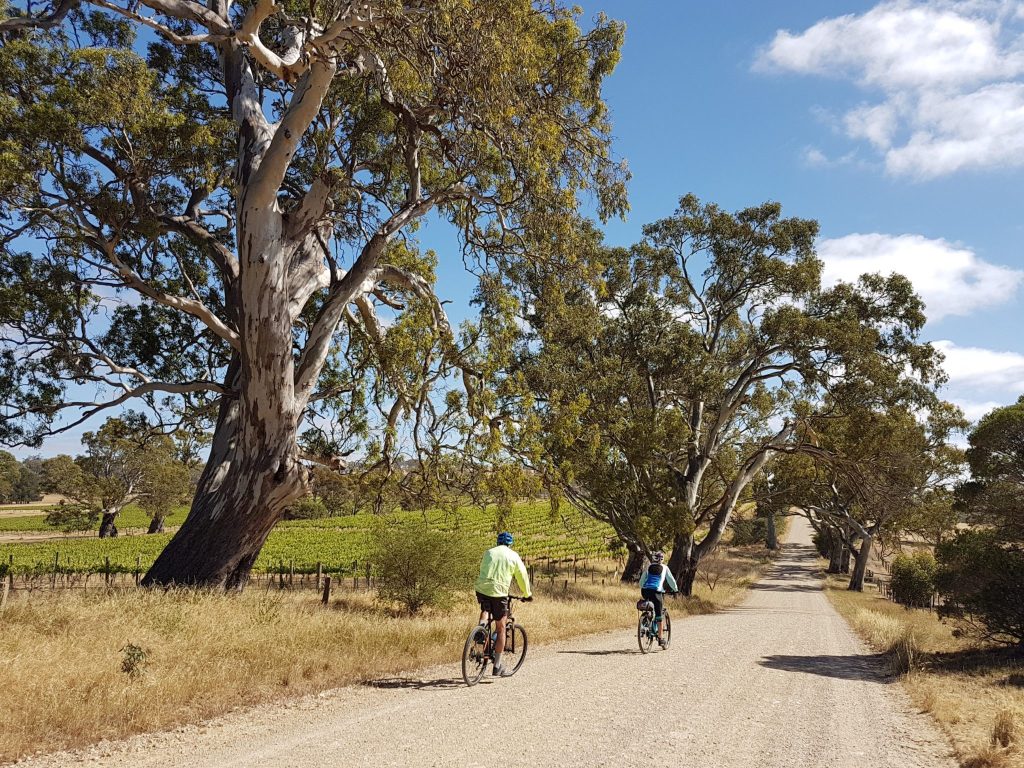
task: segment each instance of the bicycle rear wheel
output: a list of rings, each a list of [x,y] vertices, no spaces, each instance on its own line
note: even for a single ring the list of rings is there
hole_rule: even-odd
[[[487,648],[488,630],[482,626],[476,626],[471,631],[466,641],[462,658],[462,671],[464,680],[468,686],[475,685],[483,676],[487,663]]]
[[[663,628],[664,650],[669,647],[671,640],[671,623],[668,610],[667,609],[663,611],[663,620],[662,618],[664,629]]]
[[[508,626],[506,634],[506,641],[502,659],[507,676],[514,675],[524,663],[526,656],[528,644],[526,630],[518,623],[513,626]]]
[[[652,646],[654,637],[651,629],[653,620],[653,616],[649,611],[645,611],[640,614],[638,622],[637,635],[639,647],[642,653],[648,653]]]

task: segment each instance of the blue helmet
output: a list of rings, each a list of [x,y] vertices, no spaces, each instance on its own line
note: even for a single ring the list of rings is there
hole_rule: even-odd
[[[512,534],[506,531],[499,534],[497,538],[497,544],[500,545],[511,546],[513,543],[513,538]]]

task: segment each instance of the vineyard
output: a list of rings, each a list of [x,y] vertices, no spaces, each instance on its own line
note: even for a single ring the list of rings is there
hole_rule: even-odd
[[[314,573],[319,562],[327,570],[350,572],[356,563],[364,563],[369,546],[372,527],[381,519],[369,513],[351,516],[282,522],[271,534],[254,568],[255,572],[278,573],[286,570],[296,573]],[[7,568],[15,575],[102,573],[132,573],[138,568],[147,569],[169,540],[171,534],[121,536],[115,539],[82,538],[34,543],[0,544],[0,570]],[[554,560],[606,556],[614,537],[610,528],[564,506],[554,517],[547,502],[516,505],[507,526],[516,536],[516,549],[528,560]],[[399,519],[426,517],[431,527],[465,538],[483,549],[492,544],[495,527],[495,510],[464,507],[455,512],[403,512],[393,516]],[[45,527],[40,516],[35,516],[36,527],[5,530],[38,530]],[[15,517],[0,521],[7,524],[27,518]],[[119,525],[134,527],[131,522],[119,520]]]

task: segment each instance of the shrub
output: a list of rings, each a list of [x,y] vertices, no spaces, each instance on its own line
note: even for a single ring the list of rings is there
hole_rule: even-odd
[[[923,607],[929,605],[935,590],[936,560],[929,551],[917,551],[910,555],[900,554],[894,560],[891,567],[891,587],[894,600],[902,605]]]
[[[731,544],[738,546],[744,546],[757,544],[765,542],[767,532],[765,517],[753,517],[751,518],[735,518],[729,523],[732,530]]]
[[[330,512],[321,499],[313,496],[306,496],[298,501],[288,509],[284,516],[287,519],[317,519],[330,516]]]
[[[939,565],[936,580],[938,590],[944,601],[938,610],[941,616],[953,619],[964,634],[1003,643],[1024,645],[1024,551],[1002,542],[990,531],[965,531],[939,546],[937,552]]]
[[[380,599],[401,604],[409,613],[415,613],[425,606],[448,607],[454,590],[470,588],[475,573],[481,549],[465,538],[430,528],[424,519],[404,520],[384,517],[373,529],[369,553],[377,581],[378,595]]]

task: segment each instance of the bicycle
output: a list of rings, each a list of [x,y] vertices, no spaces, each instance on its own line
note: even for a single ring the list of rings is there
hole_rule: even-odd
[[[496,638],[495,622],[489,611],[486,625],[477,625],[471,631],[466,641],[462,657],[462,671],[464,680],[469,687],[475,685],[483,676],[489,662],[493,663],[493,649]],[[515,621],[512,610],[515,600],[523,601],[522,597],[510,596],[506,625],[506,637],[503,657],[506,677],[515,674],[525,661],[528,645],[527,634],[524,627]]]
[[[654,605],[650,600],[642,599],[636,604],[639,613],[637,633],[638,642],[641,652],[645,654],[650,652],[654,643],[658,638],[658,623],[655,617]],[[671,639],[671,622],[668,609],[663,607],[662,620],[664,624],[664,648],[668,649]]]

